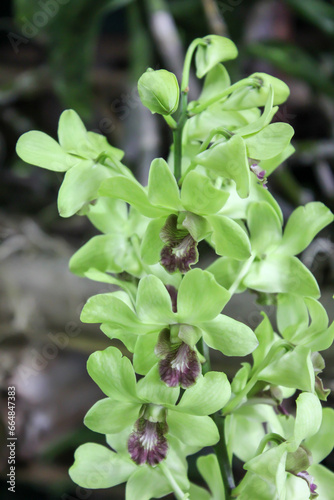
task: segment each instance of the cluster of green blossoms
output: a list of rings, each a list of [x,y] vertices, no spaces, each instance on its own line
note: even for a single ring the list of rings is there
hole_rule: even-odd
[[[320,295],[316,279],[296,256],[308,246],[317,233],[334,219],[324,204],[314,202],[295,209],[282,231],[282,212],[266,185],[269,174],[293,153],[291,125],[270,121],[290,93],[284,82],[261,72],[232,84],[223,62],[237,57],[237,49],[229,39],[212,35],[192,42],[185,57],[183,77],[180,87],[174,74],[164,70],[149,70],[139,79],[138,90],[143,104],[166,120],[175,137],[168,160],[158,158],[151,163],[147,187],[143,187],[122,163],[122,152],[110,146],[104,137],[87,131],[77,114],[72,109],[62,113],[59,123],[59,143],[42,132],[30,131],[18,139],[17,154],[26,162],[66,174],[57,199],[61,216],[85,215],[102,234],[93,238],[71,257],[70,268],[77,275],[117,286],[119,290],[91,297],[83,308],[81,319],[87,323],[99,323],[103,332],[111,339],[119,339],[132,356],[126,357],[114,346],[90,355],[87,371],[106,396],[89,410],[84,420],[88,428],[105,435],[109,448],[91,442],[78,447],[70,473],[72,480],[84,488],[108,488],[126,481],[126,500],[150,500],[173,492],[178,499],[207,500],[291,500],[302,500],[319,496],[323,500],[330,500],[334,487],[334,475],[320,463],[333,448],[334,410],[320,406],[328,394],[319,377],[325,363],[319,352],[332,345],[334,329],[318,299]],[[275,333],[267,315],[255,330],[221,313],[233,294],[248,290],[257,294],[260,301],[277,305],[277,327]],[[244,363],[230,383],[224,373],[210,370],[208,346],[227,356],[245,356],[252,353],[253,363]],[[205,78],[198,101],[187,102],[189,71],[193,55],[198,78]],[[197,467],[207,487],[196,485],[188,480],[186,457],[204,448],[206,452],[197,459]],[[204,270],[195,266],[199,260],[198,243],[204,240],[219,257]],[[245,477],[235,486],[231,465],[233,456],[244,462]],[[296,411],[289,415],[283,401],[296,393]]]

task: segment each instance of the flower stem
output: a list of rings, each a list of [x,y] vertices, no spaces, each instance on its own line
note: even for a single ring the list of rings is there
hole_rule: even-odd
[[[218,411],[213,418],[217,426],[219,433],[220,438],[218,443],[214,447],[215,451],[218,461],[224,485],[225,491],[225,500],[230,500],[231,491],[235,488],[235,484],[232,469],[228,455],[225,436],[225,418]]]
[[[180,179],[181,175],[182,148],[182,134],[185,123],[187,119],[187,92],[182,91],[181,96],[181,102],[180,106],[181,106],[179,119],[176,127],[173,131],[174,147],[174,174],[177,181]]]
[[[184,493],[177,483],[170,471],[169,469],[164,462],[160,462],[159,466],[169,483],[172,488],[175,495],[178,500],[184,500],[189,499],[189,495],[188,493]]]
[[[261,86],[259,80],[251,77],[248,77],[228,87],[218,94],[215,95],[211,98],[206,101],[200,103],[189,110],[192,115],[197,114],[203,111],[208,107],[218,101],[229,95],[236,90],[240,88],[248,86],[251,87],[257,87]]]

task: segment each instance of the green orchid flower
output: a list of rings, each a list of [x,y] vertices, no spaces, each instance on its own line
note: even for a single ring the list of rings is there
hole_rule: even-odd
[[[237,259],[244,260],[250,256],[250,247],[247,233],[238,223],[223,215],[217,215],[227,200],[228,194],[216,188],[208,177],[195,171],[190,172],[185,178],[180,192],[176,181],[169,168],[168,164],[162,159],[153,160],[150,170],[148,185],[146,189],[133,179],[117,176],[103,183],[99,191],[101,195],[121,199],[127,202],[145,216],[153,219],[150,223],[144,236],[141,249],[143,261],[150,266],[161,260],[162,265],[170,272],[178,270],[185,273],[198,260],[197,243],[210,235],[212,243],[218,254],[232,255]]]
[[[97,295],[89,299],[83,309],[81,318],[84,323],[102,323],[101,330],[111,338],[118,338],[124,342],[129,350],[134,353],[134,366],[137,373],[146,374],[158,361],[158,356],[162,358],[159,363],[160,375],[165,382],[172,386],[182,383],[186,387],[194,383],[199,373],[197,358],[196,344],[202,336],[205,342],[211,347],[220,351],[229,356],[243,356],[254,350],[257,345],[256,337],[249,327],[220,313],[230,297],[229,293],[217,283],[210,273],[197,269],[188,272],[182,280],[177,291],[169,289],[157,277],[150,275],[141,279],[139,283],[135,307],[130,304],[125,294],[119,292]]]
[[[211,372],[199,378],[195,386],[185,393],[177,404],[180,394],[180,388],[170,388],[161,382],[157,366],[153,367],[145,377],[136,382],[135,372],[129,359],[122,356],[118,348],[110,347],[105,350],[93,353],[88,360],[87,369],[91,377],[108,397],[97,402],[88,412],[85,418],[85,425],[94,431],[106,434],[114,434],[130,428],[128,439],[128,454],[137,465],[147,464],[153,467],[166,458],[168,449],[168,436],[170,435],[187,445],[203,447],[215,444],[219,438],[218,431],[212,419],[207,416],[223,408],[230,396],[230,387],[225,373]]]
[[[18,156],[28,163],[53,171],[66,173],[58,195],[58,209],[61,217],[69,217],[82,210],[86,205],[97,197],[98,190],[102,181],[116,174],[132,177],[131,172],[120,161],[124,154],[121,150],[109,145],[105,137],[96,133],[87,131],[81,119],[74,110],[65,110],[60,117],[58,129],[59,143],[45,133],[38,131],[30,131],[22,135],[18,141],[16,148]]]

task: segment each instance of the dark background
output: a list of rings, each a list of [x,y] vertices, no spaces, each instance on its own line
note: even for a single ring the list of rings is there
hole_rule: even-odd
[[[82,325],[79,320],[80,308],[90,295],[108,290],[108,286],[71,276],[67,268],[69,257],[95,232],[84,217],[61,219],[57,214],[56,199],[61,179],[59,174],[24,164],[15,154],[15,143],[21,134],[32,129],[42,130],[56,137],[58,118],[63,109],[73,108],[82,116],[88,128],[106,135],[111,143],[125,150],[125,160],[142,182],[146,181],[149,164],[154,157],[166,155],[171,138],[164,122],[141,107],[136,90],[136,80],[148,67],[169,69],[180,76],[184,51],[193,38],[211,33],[230,36],[239,47],[240,57],[227,65],[233,81],[256,71],[268,72],[286,81],[291,89],[291,96],[278,112],[275,119],[289,123],[295,128],[295,154],[270,177],[269,189],[279,201],[286,219],[296,206],[316,199],[334,209],[334,145],[333,140],[334,94],[334,6],[332,1],[308,0],[265,1],[233,0],[48,0],[2,0],[0,26],[0,373],[1,394],[0,438],[6,441],[7,385],[16,385],[17,465],[16,499],[124,499],[123,487],[107,491],[90,492],[74,487],[67,474],[76,446],[87,441],[103,442],[103,437],[84,428],[81,420],[88,409],[101,395],[86,373],[85,364],[89,354],[110,344],[96,326]],[[334,271],[333,231],[332,227],[324,230],[301,257],[317,278],[322,289],[322,301],[333,319],[332,290]],[[260,307],[250,295],[236,296],[229,306],[228,313],[255,328],[260,321]],[[5,445],[0,450],[1,498],[12,498],[6,486],[7,450]],[[217,356],[214,360],[216,369],[223,369],[232,377],[240,361]],[[334,388],[333,349],[325,354],[327,365],[324,380],[325,387]],[[199,83],[191,79],[191,93],[194,98],[199,90]],[[189,471],[194,480],[198,480],[193,461]],[[332,459],[328,458],[325,464],[333,469]],[[273,308],[266,309],[274,321]],[[334,405],[331,395],[325,404]]]

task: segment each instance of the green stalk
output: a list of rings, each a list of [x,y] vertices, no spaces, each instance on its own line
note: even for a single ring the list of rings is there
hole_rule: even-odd
[[[228,455],[226,443],[225,432],[225,418],[218,411],[213,417],[218,429],[220,438],[218,443],[214,447],[215,452],[217,457],[223,481],[225,490],[225,500],[230,500],[231,496],[231,492],[235,487],[235,483],[233,473]]]
[[[182,150],[182,135],[183,129],[187,119],[187,93],[182,91],[181,95],[180,112],[180,116],[176,127],[173,131],[174,147],[174,174],[177,181],[180,179],[181,175]]]
[[[160,462],[159,466],[169,483],[173,490],[175,495],[178,500],[184,500],[189,499],[189,495],[188,493],[184,493],[177,483],[170,471],[169,469],[164,462]]]

